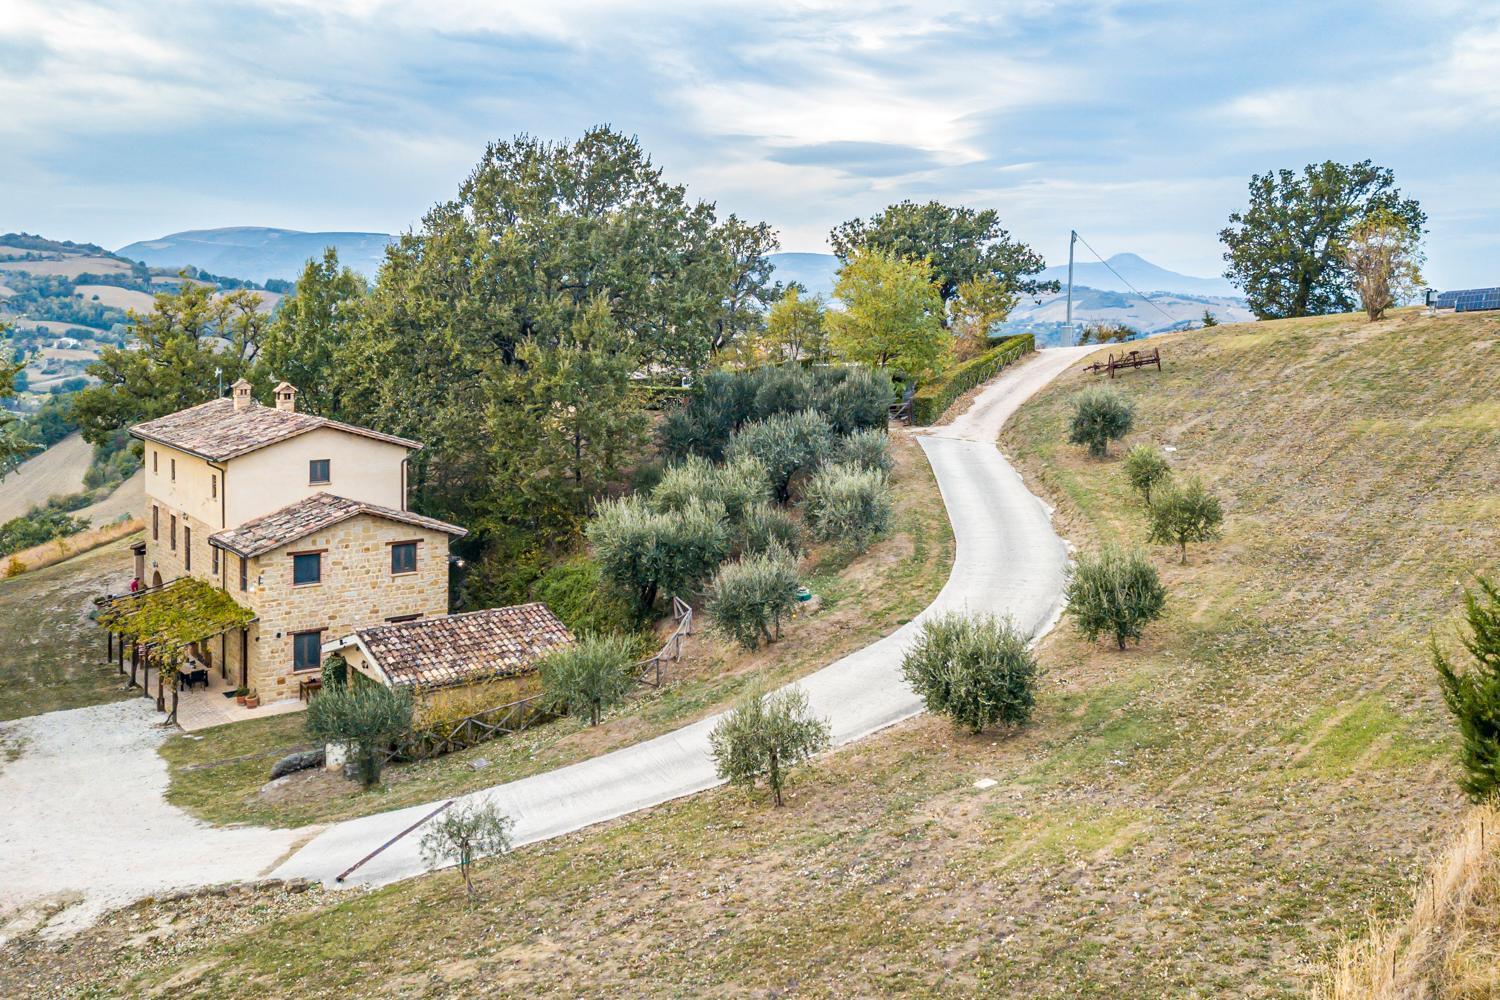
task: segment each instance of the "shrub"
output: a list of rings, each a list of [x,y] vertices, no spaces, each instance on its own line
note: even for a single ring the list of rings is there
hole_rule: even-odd
[[[813,380],[804,369],[794,364],[763,367],[748,373],[747,377],[753,388],[754,393],[751,414],[758,420],[781,413],[797,412],[809,408],[813,401]]]
[[[13,555],[6,564],[5,570],[4,574],[5,578],[11,578],[19,575],[26,571],[26,564]]]
[[[1150,506],[1152,488],[1171,479],[1172,470],[1165,457],[1159,450],[1148,445],[1140,444],[1132,448],[1127,454],[1124,465],[1125,472],[1132,487],[1141,495],[1143,502]]]
[[[89,525],[87,520],[70,516],[50,502],[47,506],[33,507],[25,514],[0,524],[0,557],[86,530]]]
[[[361,783],[368,788],[378,782],[384,762],[385,751],[411,731],[413,704],[410,691],[404,688],[394,690],[374,682],[337,685],[324,689],[309,703],[304,724],[309,737],[317,742],[345,744],[350,751]]]
[[[748,507],[769,499],[771,494],[770,485],[765,468],[754,457],[742,456],[718,467],[700,456],[690,456],[687,460],[667,470],[649,497],[652,509],[665,512],[680,512],[695,502],[720,504],[733,525],[739,523]]]
[[[631,602],[613,582],[605,578],[601,564],[585,555],[574,557],[548,568],[532,586],[531,597],[545,605],[576,635],[592,632],[630,632],[636,624]]]
[[[995,723],[1018,726],[1028,721],[1034,708],[1037,663],[1026,638],[1011,625],[988,616],[974,618],[952,613],[931,619],[923,625],[919,639],[903,658],[902,675],[923,699],[929,711],[949,716],[955,724],[976,733]]]
[[[746,373],[715,370],[705,375],[701,391],[693,395],[681,406],[667,413],[658,431],[661,450],[668,459],[679,460],[695,454],[714,460],[720,460],[733,432],[753,416],[756,385]]]
[[[838,440],[836,447],[836,458],[839,463],[858,467],[866,470],[887,473],[895,466],[890,447],[889,436],[884,429],[860,429]]]
[[[913,398],[913,423],[929,424],[940,418],[959,396],[989,380],[1009,364],[1035,349],[1033,334],[1024,334],[1004,340],[996,346],[975,358],[949,369],[942,378],[922,387]]]
[[[1069,443],[1086,445],[1095,458],[1106,456],[1109,442],[1124,437],[1132,429],[1134,418],[1134,406],[1117,391],[1107,388],[1091,388],[1078,393],[1073,400],[1073,411],[1070,423]]]
[[[778,414],[745,424],[731,439],[728,454],[731,459],[754,458],[765,468],[776,500],[784,503],[790,498],[792,481],[799,473],[811,473],[831,454],[834,434],[827,418],[813,411],[803,411],[798,413]]]
[[[1468,669],[1460,671],[1444,655],[1433,640],[1432,655],[1446,703],[1454,716],[1462,739],[1460,758],[1464,773],[1458,782],[1462,790],[1475,802],[1500,796],[1500,589],[1482,577],[1478,582],[1481,596],[1465,591],[1465,617],[1471,634],[1462,638],[1462,645],[1474,660]]]
[[[420,843],[421,852],[425,863],[431,868],[446,862],[457,864],[464,881],[466,894],[471,900],[474,895],[471,868],[476,858],[506,853],[511,847],[510,831],[514,823],[490,801],[456,803],[428,823]]]
[[[781,622],[795,607],[798,588],[797,566],[786,552],[776,552],[747,556],[721,567],[708,590],[706,610],[715,631],[750,651],[756,649],[762,640],[768,643],[780,638]]]
[[[1128,640],[1140,642],[1145,625],[1161,616],[1165,606],[1166,592],[1154,567],[1143,553],[1109,546],[1096,555],[1081,558],[1073,568],[1066,589],[1067,613],[1073,620],[1076,628],[1091,642],[1103,635],[1112,635],[1120,649],[1124,651]]]
[[[710,733],[710,742],[718,776],[736,785],[752,789],[757,779],[764,778],[772,792],[775,806],[783,805],[782,792],[788,772],[830,745],[831,726],[811,714],[805,692],[799,687],[791,687],[774,694],[752,693],[722,717]]]
[[[637,496],[603,503],[585,530],[604,577],[630,593],[637,619],[648,617],[660,593],[675,593],[684,596],[694,593],[728,555],[731,541],[721,506],[695,503],[677,512],[655,512]]]
[[[747,507],[737,528],[736,549],[740,556],[762,554],[775,550],[784,551],[794,556],[800,555],[804,549],[802,528],[794,518],[782,509],[766,502]]]
[[[813,475],[804,492],[803,506],[805,518],[814,537],[822,541],[833,541],[862,549],[889,530],[892,519],[892,500],[888,483],[883,473],[848,465],[837,465],[822,469]]]
[[[814,408],[828,418],[836,434],[847,435],[860,430],[884,430],[888,424],[890,404],[895,400],[895,390],[889,374],[883,369],[858,366],[839,366],[817,370]]]
[[[1180,551],[1181,562],[1186,563],[1186,545],[1190,542],[1202,542],[1212,540],[1220,536],[1223,516],[1220,501],[1208,491],[1200,479],[1195,477],[1184,487],[1169,486],[1161,490],[1148,509],[1151,541],[1163,544],[1178,544]]]
[[[326,690],[335,686],[342,687],[348,682],[348,664],[344,657],[338,654],[334,654],[324,661],[321,670],[322,689]]]
[[[586,635],[576,645],[557,650],[544,657],[539,666],[540,681],[548,702],[558,709],[565,709],[571,714],[588,716],[591,726],[598,725],[602,711],[621,700],[632,684],[631,669],[636,647],[630,638],[618,635]]]

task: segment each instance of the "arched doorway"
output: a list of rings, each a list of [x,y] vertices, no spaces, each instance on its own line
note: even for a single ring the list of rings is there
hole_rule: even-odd
[[[154,588],[162,586],[162,578],[159,571],[154,571],[153,573],[151,586]]]

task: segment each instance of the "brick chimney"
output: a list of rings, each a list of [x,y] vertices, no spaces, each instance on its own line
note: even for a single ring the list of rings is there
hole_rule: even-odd
[[[295,412],[296,408],[295,398],[298,390],[288,382],[282,380],[275,389],[275,405],[278,410],[290,412]]]
[[[233,406],[235,413],[245,410],[256,404],[251,395],[251,384],[245,379],[241,378],[233,384],[232,389]]]

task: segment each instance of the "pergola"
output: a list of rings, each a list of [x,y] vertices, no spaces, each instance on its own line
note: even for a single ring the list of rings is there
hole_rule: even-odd
[[[176,719],[178,696],[176,679],[188,647],[237,628],[245,628],[256,620],[255,613],[234,601],[227,592],[195,577],[183,577],[158,586],[119,596],[107,596],[98,600],[97,622],[108,632],[108,657],[117,661],[119,672],[124,673],[124,653],[127,640],[131,646],[130,686],[135,686],[138,667],[156,665],[158,672],[157,708],[165,712],[165,693],[169,683],[173,692],[169,721]],[[149,673],[141,678],[142,691],[149,697]]]

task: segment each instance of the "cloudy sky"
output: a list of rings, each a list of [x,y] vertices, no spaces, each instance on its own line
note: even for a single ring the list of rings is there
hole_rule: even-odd
[[[830,225],[905,197],[996,207],[1011,230],[1059,263],[1070,226],[1103,253],[1134,251],[1175,270],[1208,275],[1221,270],[1216,232],[1242,201],[1250,173],[1328,158],[1385,164],[1430,213],[1429,280],[1442,287],[1500,283],[1500,2],[1480,2],[1096,0],[882,3],[618,3],[607,0],[290,0],[183,2],[0,0],[0,227],[115,246],[180,230],[235,225],[400,232],[456,189],[489,140],[518,133],[567,138],[598,122],[638,135],[670,177],[725,210],[774,223],[787,250],[823,250]]]

